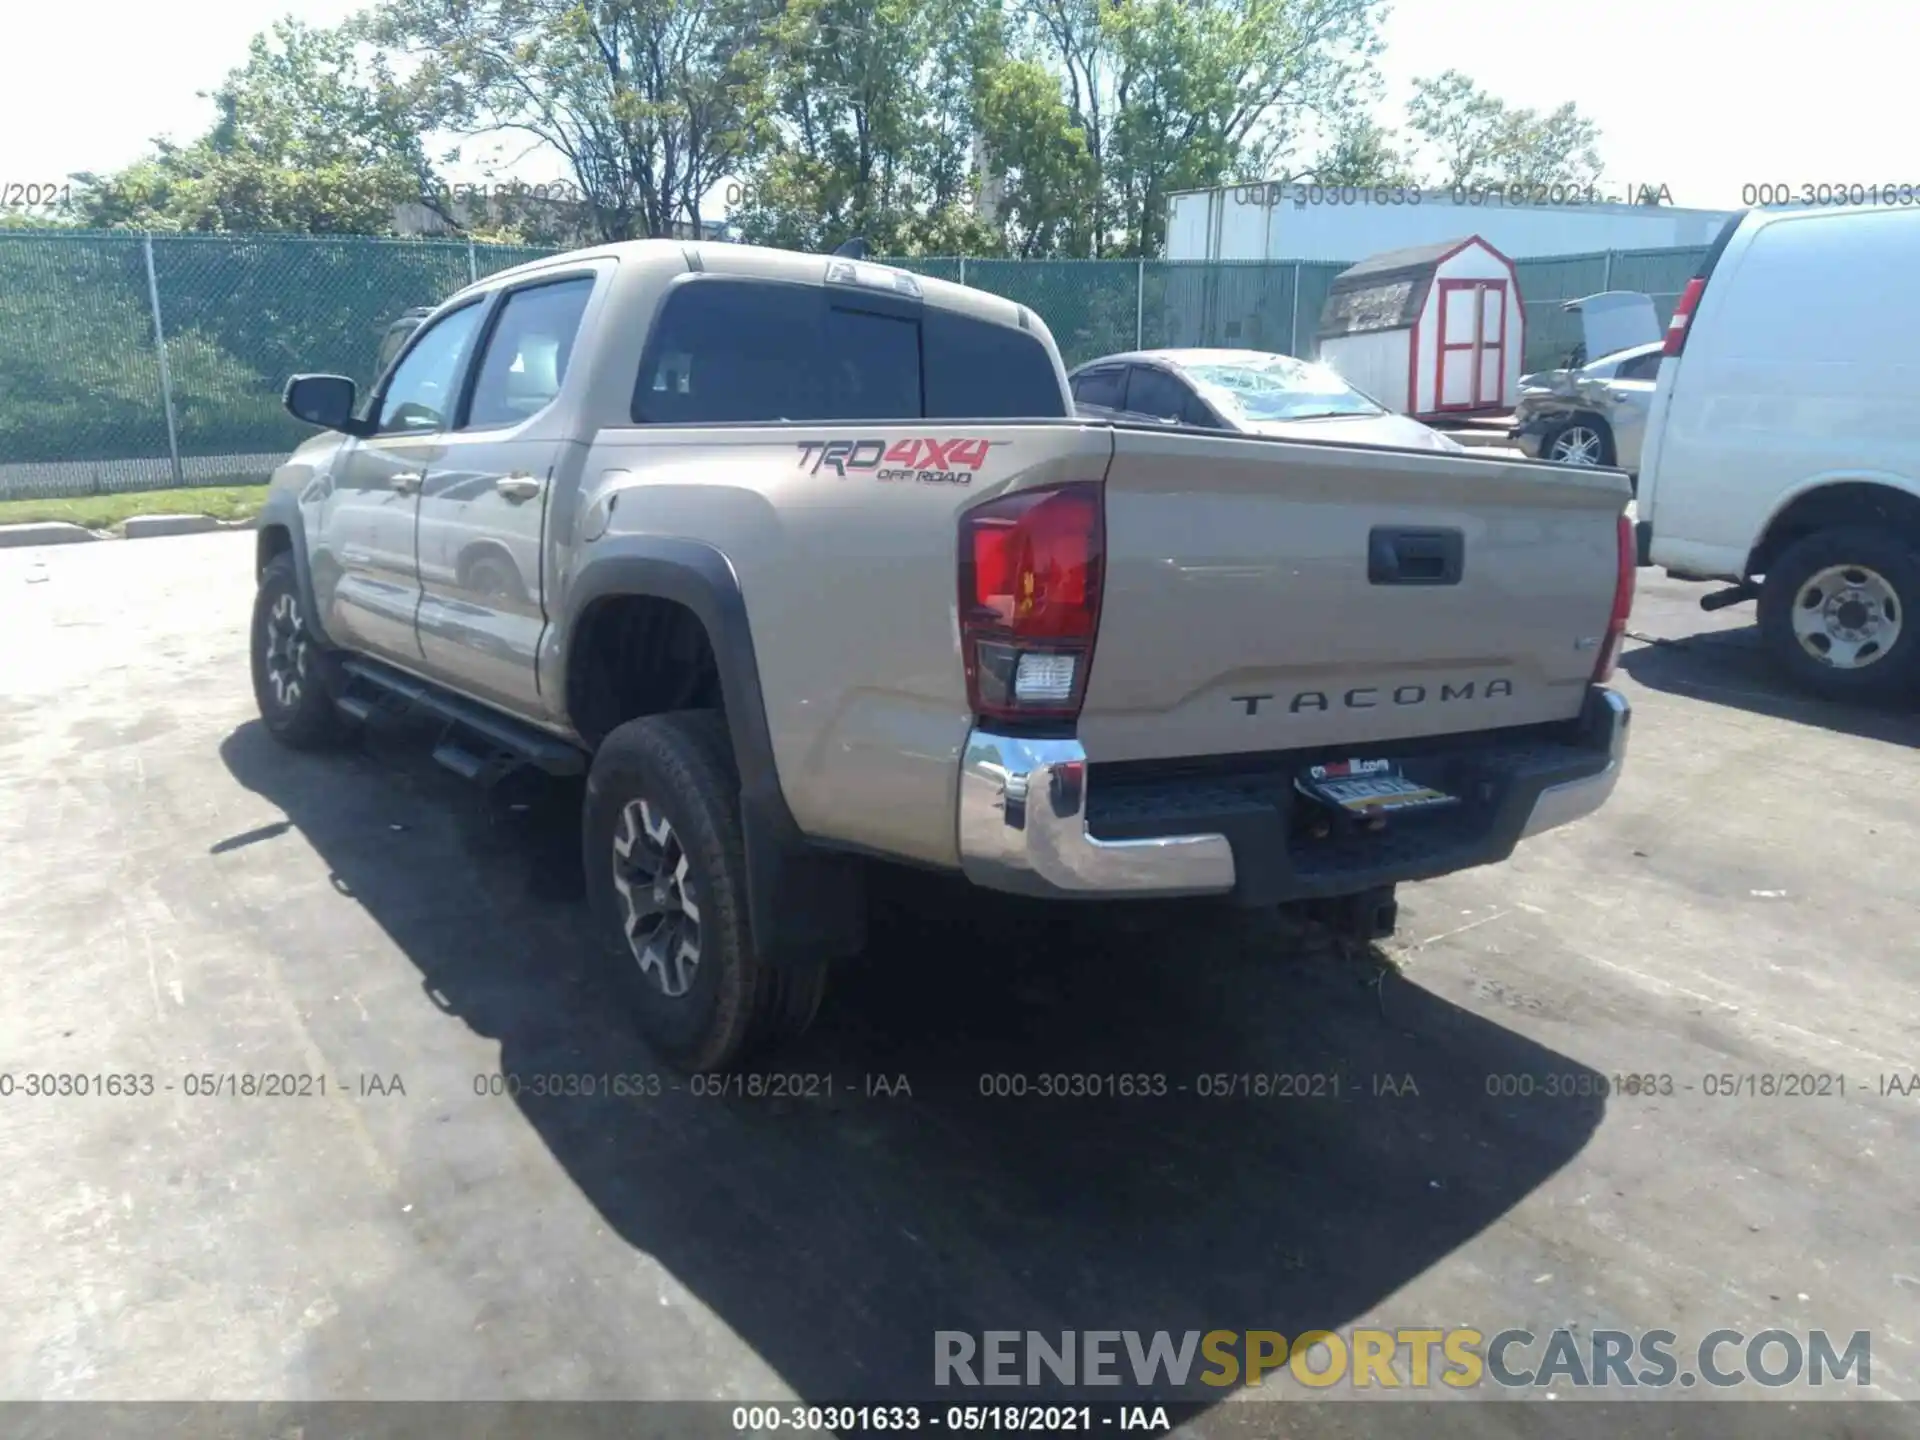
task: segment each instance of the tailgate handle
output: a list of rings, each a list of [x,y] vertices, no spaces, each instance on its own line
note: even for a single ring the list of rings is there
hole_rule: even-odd
[[[1462,532],[1455,529],[1407,529],[1375,526],[1369,533],[1368,576],[1370,583],[1382,585],[1451,585],[1460,583],[1464,561],[1464,542]]]

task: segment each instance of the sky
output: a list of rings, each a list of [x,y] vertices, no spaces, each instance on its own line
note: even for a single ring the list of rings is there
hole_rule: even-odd
[[[1913,94],[1910,0],[1830,0],[1816,11],[1708,0],[1609,0],[1605,5],[1565,6],[1519,0],[1398,0],[1383,29],[1387,97],[1378,118],[1397,127],[1412,78],[1459,68],[1509,104],[1547,110],[1570,100],[1598,124],[1610,192],[1665,185],[1673,205],[1703,208],[1737,207],[1748,184],[1920,185],[1909,111]],[[82,26],[64,6],[19,0],[3,23],[11,60],[0,93],[0,199],[10,183],[57,182],[74,170],[110,171],[142,157],[154,136],[191,140],[211,123],[211,107],[195,93],[213,88],[244,57],[249,38],[284,13],[318,25],[337,23],[365,0],[195,0],[192,12],[147,0],[91,0]],[[513,176],[531,182],[564,177],[559,163],[537,156],[514,167]]]

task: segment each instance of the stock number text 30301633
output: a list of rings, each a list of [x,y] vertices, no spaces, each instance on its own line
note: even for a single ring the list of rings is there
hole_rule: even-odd
[[[1920,202],[1920,183],[1800,182],[1752,182],[1742,186],[1741,198],[1744,205],[1766,208],[1795,208],[1851,205],[1912,206]]]

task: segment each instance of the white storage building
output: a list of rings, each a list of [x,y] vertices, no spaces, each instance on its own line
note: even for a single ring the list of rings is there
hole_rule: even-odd
[[[1317,358],[1374,399],[1400,413],[1430,419],[1509,410],[1517,399],[1524,346],[1524,309],[1512,260],[1477,235],[1377,254],[1343,271],[1331,285],[1317,332]]]
[[[1628,250],[1710,246],[1731,212],[1629,204],[1533,204],[1532,197],[1473,191],[1319,187],[1292,182],[1273,182],[1173,194],[1169,199],[1166,259],[1179,261],[1349,261],[1379,252],[1435,243],[1473,233],[1514,259]]]

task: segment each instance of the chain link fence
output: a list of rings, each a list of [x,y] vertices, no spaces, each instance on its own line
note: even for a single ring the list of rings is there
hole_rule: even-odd
[[[392,320],[408,308],[433,303],[474,279],[552,252],[539,248],[363,238],[0,231],[0,499],[61,497],[194,485],[259,482],[309,432],[280,408],[285,377],[298,371],[337,372],[368,385],[381,337]],[[1235,346],[1311,356],[1325,296],[1342,263],[916,259],[896,263],[930,276],[965,283],[1024,303],[1046,320],[1069,367],[1115,351],[1162,346]],[[1609,288],[1651,293],[1664,323],[1703,249],[1603,253],[1517,262],[1527,315],[1526,369],[1555,365],[1580,337],[1578,318],[1561,310],[1562,302]]]

